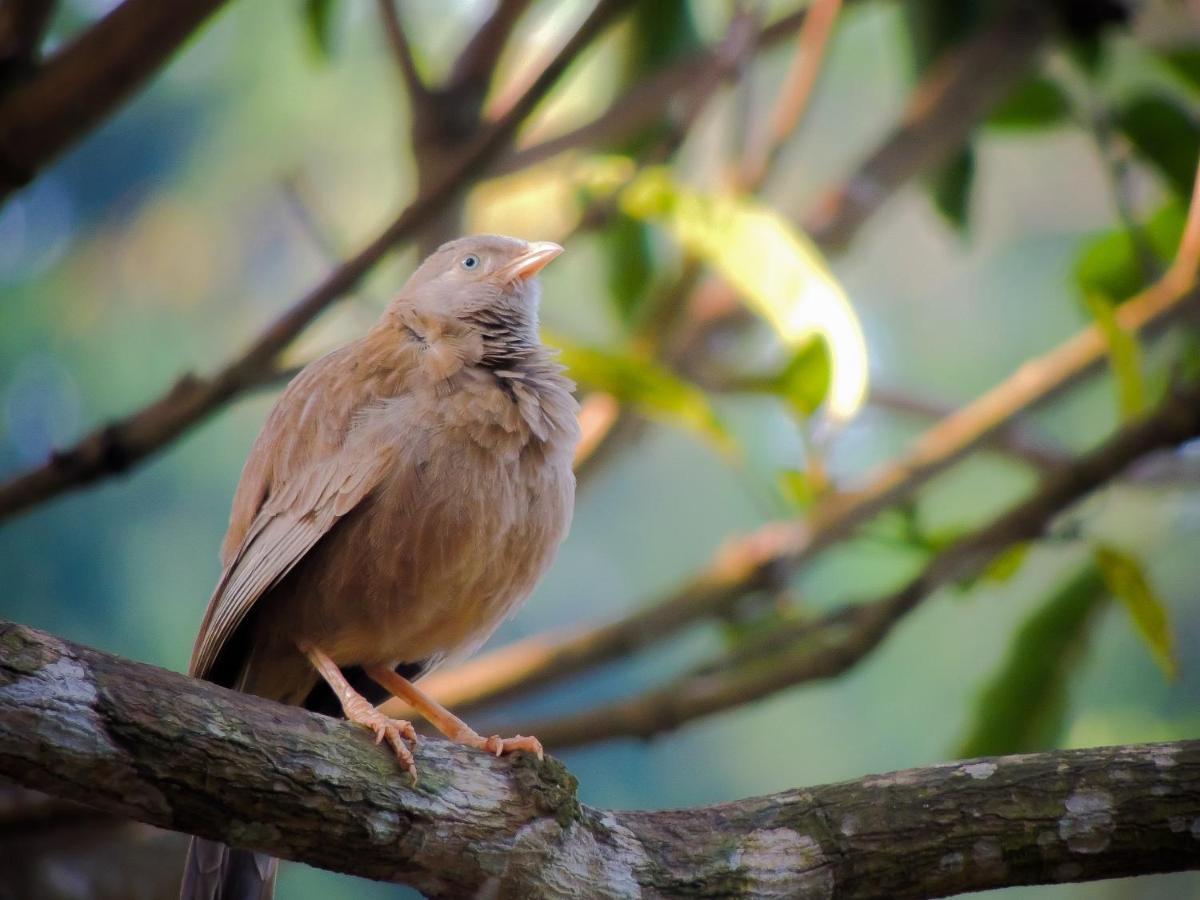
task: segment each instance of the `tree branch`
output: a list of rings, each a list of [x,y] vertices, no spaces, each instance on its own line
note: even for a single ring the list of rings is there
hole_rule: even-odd
[[[35,74],[0,97],[0,203],[15,189],[29,182],[39,170],[102,121],[166,62],[182,44],[226,0],[126,0],[36,70]]]
[[[69,449],[56,452],[51,459],[0,486],[0,521],[63,492],[126,469],[152,454],[220,408],[226,401],[274,376],[273,358],[327,306],[353,289],[368,271],[395,246],[408,238],[484,171],[578,54],[627,6],[629,0],[603,0],[504,117],[490,126],[431,187],[414,200],[374,240],[331,273],[265,329],[244,352],[208,378],[186,375],[162,396],[136,412],[93,431]]]
[[[434,98],[417,70],[412,50],[395,4],[395,0],[378,0],[379,13],[384,25],[385,32],[394,57],[411,106],[413,119],[418,121],[428,116],[428,107]],[[419,129],[420,124],[414,126]]]
[[[605,897],[757,896],[930,898],[1006,885],[1083,880],[1200,868],[1200,741],[1077,750],[947,764],[684,811],[637,812],[596,810],[577,802],[574,778],[554,759],[540,764],[526,754],[507,761],[440,741],[426,740],[418,750],[423,782],[412,788],[390,757],[356,727],[118,658],[15,624],[0,624],[0,772],[29,786],[147,822],[370,878],[407,882],[430,896],[577,896],[583,889]]]
[[[1050,4],[1019,2],[1010,2],[993,24],[959,46],[931,70],[911,98],[899,128],[857,168],[851,178],[827,195],[804,226],[815,241],[827,248],[847,244],[862,223],[900,187],[918,173],[929,171],[949,158],[966,140],[971,131],[1017,85],[1053,32],[1053,11]]]
[[[28,74],[35,64],[45,32],[54,11],[55,0],[10,0],[0,6],[0,90],[6,87],[10,79]]]

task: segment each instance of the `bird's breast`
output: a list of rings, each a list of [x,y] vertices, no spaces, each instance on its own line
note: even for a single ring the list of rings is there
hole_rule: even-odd
[[[462,392],[452,396],[415,396],[381,409],[361,427],[380,429],[379,438],[397,441],[396,465],[372,496],[335,527],[305,563],[310,591],[290,599],[301,610],[296,622],[341,665],[453,656],[473,650],[526,598],[551,561],[569,525],[573,507],[572,434],[556,435],[545,441],[515,419],[499,415],[500,403],[516,406],[508,397]],[[332,635],[329,622],[340,623]]]

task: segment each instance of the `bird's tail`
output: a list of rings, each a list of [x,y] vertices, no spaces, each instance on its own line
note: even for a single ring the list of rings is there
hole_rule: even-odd
[[[273,897],[278,860],[264,853],[229,847],[216,841],[195,837],[190,841],[181,888],[181,900],[269,900]]]

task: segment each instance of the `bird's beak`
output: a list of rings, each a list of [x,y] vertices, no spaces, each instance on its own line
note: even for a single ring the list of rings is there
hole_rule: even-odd
[[[495,273],[496,277],[508,283],[533,278],[551,261],[562,253],[564,248],[557,243],[546,241],[530,243],[525,251]]]

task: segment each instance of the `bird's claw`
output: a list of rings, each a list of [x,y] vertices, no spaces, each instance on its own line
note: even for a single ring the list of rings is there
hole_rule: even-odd
[[[407,720],[391,718],[365,702],[362,707],[355,705],[346,711],[349,720],[372,731],[377,745],[386,742],[416,785],[417,773],[414,757],[406,741],[416,748],[418,741],[417,734],[412,724]]]
[[[504,754],[519,751],[534,753],[540,761],[544,759],[544,752],[542,744],[536,737],[519,735],[509,738],[502,738],[497,734],[484,739],[482,749],[498,757]]]

